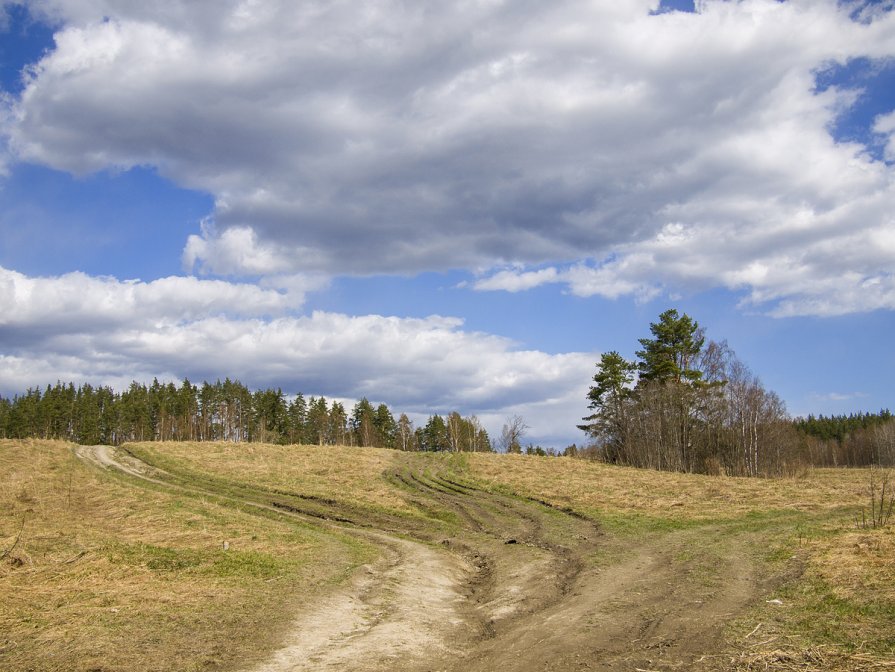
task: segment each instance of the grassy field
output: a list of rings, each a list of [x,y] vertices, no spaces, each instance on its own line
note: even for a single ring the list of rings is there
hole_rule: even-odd
[[[861,669],[895,660],[895,530],[857,528],[854,515],[869,504],[869,479],[867,470],[810,470],[799,478],[774,480],[708,477],[650,472],[567,459],[481,454],[449,456],[412,454],[386,450],[324,447],[176,443],[131,445],[126,448],[194,490],[141,483],[76,460],[68,443],[0,440],[0,670],[242,670],[271,647],[301,603],[346,580],[356,567],[373,559],[376,549],[323,523],[310,524],[203,493],[285,493],[328,511],[366,512],[370,520],[400,520],[436,535],[459,522],[422,507],[394,476],[401,473],[440,474],[480,488],[538,500],[600,521],[613,548],[676,537],[684,555],[690,544],[703,549],[732,540],[761,561],[769,575],[784,577],[763,600],[731,626],[728,638],[740,669]]]
[[[171,442],[128,444],[127,448],[136,455],[156,466],[187,477],[192,480],[212,477],[221,482],[249,484],[271,492],[280,491],[300,493],[304,496],[325,499],[337,498],[341,502],[408,515],[415,515],[416,511],[382,475],[410,454],[380,449],[360,449],[334,446],[285,446],[256,444]]]
[[[321,586],[341,581],[374,552],[351,538],[291,521],[239,510],[208,499],[139,486],[86,465],[74,457],[69,445],[58,442],[0,441],[0,603],[0,670],[179,670],[238,669],[275,640],[302,598]],[[251,641],[253,647],[233,646],[234,641]]]

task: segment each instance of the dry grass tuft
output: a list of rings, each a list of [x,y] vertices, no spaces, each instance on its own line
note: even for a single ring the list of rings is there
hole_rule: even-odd
[[[731,669],[737,672],[764,672],[768,671],[783,672],[866,672],[870,670],[895,669],[895,660],[884,660],[869,654],[847,654],[832,650],[828,647],[813,647],[800,649],[781,649],[743,654],[733,660]]]
[[[813,570],[832,587],[836,596],[845,599],[863,597],[895,604],[895,530],[891,527],[872,531],[851,531],[835,537],[816,542],[811,563]]]

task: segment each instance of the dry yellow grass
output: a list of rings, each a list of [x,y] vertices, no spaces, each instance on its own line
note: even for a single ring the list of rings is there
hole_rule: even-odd
[[[823,640],[855,654],[873,654],[877,663],[885,661],[890,668],[895,669],[895,536],[895,529],[890,526],[877,529],[848,529],[810,541],[807,545],[805,572],[799,583],[788,587],[783,596],[796,608],[779,618],[791,630],[814,635],[818,630]]]
[[[840,598],[849,599],[857,596],[895,603],[895,527],[890,526],[876,530],[856,530],[847,532],[836,538],[817,540],[814,544],[811,565],[813,571],[832,587],[833,593]]]
[[[133,443],[127,446],[163,468],[170,468],[182,474],[209,474],[232,481],[314,497],[333,498],[345,503],[376,507],[408,514],[416,513],[400,494],[380,475],[395,467],[396,462],[408,454],[386,449],[323,446],[219,443],[169,443]]]
[[[586,513],[638,514],[690,521],[733,519],[751,513],[764,513],[771,510],[822,511],[866,503],[867,475],[861,470],[814,469],[797,478],[769,479],[739,478],[672,473],[622,467],[582,460],[488,454],[469,454],[470,473],[485,484],[507,486],[519,494],[537,498],[559,506],[568,506]]]
[[[740,653],[733,669],[749,672],[763,670],[814,672],[853,672],[881,669],[895,669],[895,563],[895,527],[867,530],[840,527],[831,533],[805,541],[797,554],[805,565],[798,579],[782,586],[771,601],[757,605],[748,617],[740,621],[737,637]]]
[[[139,487],[96,470],[73,457],[69,445],[60,442],[0,441],[0,612],[0,670],[186,670],[231,667],[265,649],[288,622],[297,597],[345,573],[347,566],[362,561],[364,550],[352,542],[283,520],[272,520],[197,499]]]
[[[662,472],[609,465],[593,461],[481,453],[461,454],[454,462],[439,455],[406,453],[384,449],[331,446],[283,446],[260,444],[208,443],[169,443],[133,444],[129,446],[158,465],[189,474],[210,474],[230,480],[317,497],[411,513],[411,504],[381,475],[407,468],[451,467],[483,485],[505,489],[591,514],[633,513],[693,521],[730,519],[771,510],[823,511],[867,503],[867,475],[863,470],[813,469],[796,478],[766,479],[707,476]]]

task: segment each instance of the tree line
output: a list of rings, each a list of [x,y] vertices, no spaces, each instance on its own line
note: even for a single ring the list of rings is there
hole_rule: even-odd
[[[116,392],[110,387],[58,382],[45,388],[32,388],[12,398],[0,398],[0,438],[60,439],[88,445],[101,444],[117,445],[130,441],[219,441],[325,445],[342,445],[435,451],[492,451],[491,440],[476,416],[463,417],[456,410],[445,416],[431,415],[424,426],[417,428],[404,412],[396,417],[386,404],[374,405],[364,397],[349,410],[342,403],[300,393],[289,398],[280,388],[252,391],[241,383],[228,379],[194,386],[187,378],[178,385],[153,380],[149,386],[134,381],[124,392]]]
[[[589,451],[577,451],[609,462],[665,470],[750,476],[768,476],[792,473],[808,465],[867,465],[895,458],[895,426],[888,415],[871,433],[851,433],[852,443],[833,442],[812,436],[805,428],[826,426],[816,420],[792,422],[783,402],[774,392],[768,390],[725,342],[706,341],[704,330],[689,316],[672,309],[661,313],[658,322],[650,324],[651,337],[641,339],[636,361],[628,361],[616,351],[603,353],[587,397],[591,413],[580,426],[594,441]],[[859,451],[854,444],[860,437],[864,442]]]
[[[895,466],[895,416],[887,408],[875,413],[855,413],[846,415],[816,416],[810,415],[806,418],[794,419],[794,425],[804,437],[805,452],[811,463],[820,466],[861,466],[874,465]]]
[[[822,440],[834,440],[842,442],[855,433],[865,431],[880,425],[886,424],[895,418],[888,409],[882,409],[877,413],[856,413],[826,416],[822,415],[817,416],[809,415],[804,418],[795,418],[794,423],[797,428],[804,433]]]

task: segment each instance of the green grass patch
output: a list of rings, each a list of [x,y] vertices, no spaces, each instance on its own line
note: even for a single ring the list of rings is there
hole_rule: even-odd
[[[582,514],[599,522],[602,527],[606,532],[620,537],[629,538],[666,533],[677,532],[705,527],[708,523],[702,520],[698,520],[648,515],[640,513],[625,513],[597,509],[581,511]]]
[[[789,605],[788,612],[784,618],[796,632],[813,645],[833,646],[850,653],[860,650],[881,655],[892,655],[895,650],[895,602],[874,596],[846,597],[837,595],[832,586],[817,577],[807,577],[801,581],[792,583],[779,592],[781,599]]]
[[[176,548],[144,543],[130,544],[118,543],[106,550],[106,556],[112,564],[122,564],[144,568],[154,572],[166,572],[183,573],[194,576],[230,579],[270,579],[296,570],[302,564],[295,559],[280,557],[260,551],[216,548],[218,549]]]

